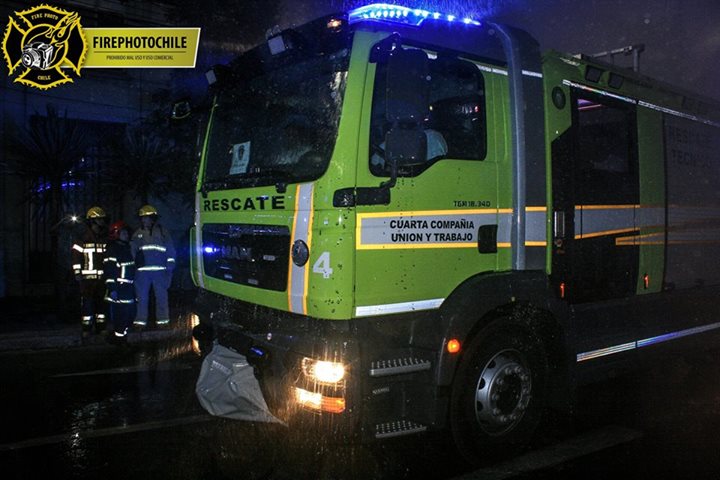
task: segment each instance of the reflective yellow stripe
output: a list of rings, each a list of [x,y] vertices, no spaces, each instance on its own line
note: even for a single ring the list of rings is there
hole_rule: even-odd
[[[168,268],[164,266],[144,266],[146,267],[142,267],[138,268],[138,271],[160,271],[165,270]]]
[[[576,234],[574,238],[577,239],[582,239],[593,238],[601,236],[606,236],[632,232],[637,230],[639,230],[633,227],[628,227],[630,228],[625,228],[613,230],[609,230],[593,232],[589,233]]]
[[[110,297],[106,296],[104,300],[110,303],[125,304],[130,304],[134,303],[134,300],[131,300],[113,299]]]
[[[150,250],[158,251],[162,252],[166,252],[166,247],[160,245],[152,244],[147,244],[149,245],[144,245],[139,248],[143,251]]]
[[[313,205],[314,183],[297,185],[295,196],[295,210],[293,221],[292,235],[290,244],[291,248],[295,242],[301,240],[310,248],[311,233],[313,214],[312,209]],[[307,314],[307,300],[309,261],[302,266],[297,266],[290,257],[289,262],[288,285],[288,308],[292,313]]]
[[[309,198],[308,220],[307,235],[307,242],[308,250],[312,253],[312,239],[313,213],[314,203],[312,186],[311,188]],[[309,258],[308,260],[308,264],[305,265],[303,295],[303,314],[307,315],[307,298],[309,287],[309,275],[310,271],[309,264]]]

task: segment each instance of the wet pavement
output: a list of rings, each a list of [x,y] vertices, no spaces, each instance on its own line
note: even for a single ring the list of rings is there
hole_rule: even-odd
[[[448,436],[442,433],[403,437],[372,446],[330,444],[314,436],[273,425],[247,423],[210,417],[200,407],[193,392],[202,359],[191,348],[189,323],[180,322],[162,338],[139,336],[125,348],[98,342],[79,348],[52,348],[41,350],[11,350],[0,353],[0,373],[5,383],[0,393],[0,459],[4,478],[119,478],[136,480],[166,478],[189,479],[439,478],[499,479],[504,478],[560,479],[581,478],[718,478],[720,474],[720,434],[720,364],[717,353],[686,360],[678,357],[641,374],[605,382],[582,390],[574,417],[550,413],[546,418],[531,449],[523,454],[474,471],[466,467],[455,454]]]

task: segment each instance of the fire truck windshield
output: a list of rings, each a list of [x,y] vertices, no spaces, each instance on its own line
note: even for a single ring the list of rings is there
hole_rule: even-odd
[[[218,96],[209,134],[203,185],[209,189],[241,188],[312,180],[318,178],[326,169],[335,144],[347,74],[349,50],[341,50],[331,55],[305,57],[241,82],[232,87],[224,89]]]

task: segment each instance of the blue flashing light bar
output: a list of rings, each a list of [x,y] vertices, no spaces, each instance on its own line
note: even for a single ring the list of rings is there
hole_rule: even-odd
[[[71,189],[76,187],[80,187],[84,186],[84,182],[79,180],[75,181],[65,181],[61,183],[61,189],[66,190]],[[45,182],[45,183],[38,185],[35,190],[36,193],[42,193],[51,189],[51,185],[49,182]]]
[[[351,24],[363,21],[375,21],[391,23],[397,23],[419,27],[426,20],[445,21],[449,23],[461,23],[467,25],[473,25],[478,26],[482,24],[478,21],[467,17],[460,18],[454,15],[420,9],[415,9],[396,5],[386,4],[371,4],[350,11],[348,15],[349,23]]]

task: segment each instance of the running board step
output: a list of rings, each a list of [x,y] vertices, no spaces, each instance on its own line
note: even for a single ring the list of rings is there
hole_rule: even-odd
[[[375,438],[388,438],[418,433],[423,432],[427,430],[427,426],[408,420],[397,420],[399,421],[388,422],[375,425]]]
[[[431,368],[431,361],[422,359],[405,357],[391,360],[385,360],[375,361],[371,363],[371,367],[369,373],[371,377],[381,377],[428,370]]]

